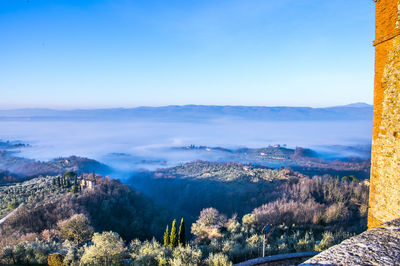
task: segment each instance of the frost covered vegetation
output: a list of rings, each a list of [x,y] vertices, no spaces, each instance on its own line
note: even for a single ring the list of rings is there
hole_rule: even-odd
[[[19,210],[2,225],[1,232],[0,246],[6,242],[15,240],[26,234],[40,234],[46,229],[50,230],[56,228],[59,222],[69,218],[76,214],[83,214],[88,217],[91,225],[95,231],[104,231],[109,230],[118,231],[121,236],[128,240],[135,238],[146,239],[162,233],[163,229],[159,228],[158,224],[165,224],[168,214],[163,210],[155,206],[151,200],[116,180],[95,176],[96,184],[93,189],[85,188],[74,191],[75,180],[58,182],[59,177],[46,177],[36,178],[16,185],[0,187],[2,213],[8,206],[9,210],[22,203],[26,203]],[[84,175],[85,178],[94,174]]]
[[[232,181],[247,182],[255,182],[279,180],[286,180],[303,175],[289,170],[279,171],[267,167],[255,166],[250,164],[232,163],[224,163],[201,161],[196,161],[178,166],[165,169],[161,169],[155,172],[153,176],[160,178],[175,178],[179,177],[211,180],[228,182]]]
[[[280,196],[277,188],[284,184],[305,176],[287,169],[276,170],[265,167],[256,167],[251,165],[236,163],[221,163],[198,161],[179,166],[150,172],[146,171],[137,173],[127,182],[150,197],[158,204],[169,209],[174,216],[179,217],[183,217],[191,223],[195,221],[202,209],[209,207],[213,207],[229,216],[235,214],[241,216],[249,212],[263,204],[274,200]]]
[[[172,169],[155,172],[150,177],[148,172],[141,177],[161,181],[160,189],[166,180],[174,181],[162,191],[154,186],[156,193],[165,193],[166,204],[156,206],[150,199],[118,181],[97,176],[94,188],[76,188],[82,178],[91,178],[93,173],[77,177],[71,173],[61,177],[52,176],[37,178],[19,184],[0,187],[1,214],[5,215],[21,203],[25,204],[0,227],[0,263],[71,265],[228,265],[260,256],[262,248],[262,228],[266,225],[272,225],[267,237],[266,254],[273,254],[302,251],[323,250],[365,229],[366,223],[368,188],[365,182],[359,182],[353,178],[336,178],[328,176],[309,178],[288,169],[275,170],[239,164],[210,164],[203,162]],[[190,205],[200,208],[192,222],[191,210],[183,208]],[[172,222],[173,217],[184,217],[186,225]],[[237,196],[239,200],[227,208],[219,208]],[[252,203],[253,208],[247,211],[243,204]],[[234,214],[234,208],[239,206],[242,199],[240,212]],[[179,207],[182,213],[178,216]],[[203,193],[201,198],[198,193]]]
[[[351,196],[348,191],[357,193],[357,197],[361,197],[360,201],[366,200],[367,188],[357,182],[343,182],[327,175],[320,178],[310,179],[302,174],[286,168],[276,169],[237,163],[218,163],[198,161],[171,168],[163,169],[152,172],[144,172],[138,173],[128,182],[133,186],[153,199],[158,204],[169,210],[176,217],[184,217],[188,224],[194,223],[203,208],[213,207],[229,217],[236,214],[239,218],[265,204],[279,204],[293,208],[316,208],[316,220],[324,206],[339,202],[331,198],[333,193],[337,193],[339,198],[343,195]],[[348,207],[359,209],[359,205],[353,205],[344,198]],[[362,187],[363,191],[359,191]]]

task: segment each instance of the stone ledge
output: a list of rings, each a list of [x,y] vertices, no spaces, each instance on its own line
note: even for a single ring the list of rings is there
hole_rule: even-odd
[[[302,252],[298,253],[294,253],[280,254],[264,257],[265,258],[262,257],[250,260],[237,264],[234,265],[237,266],[249,266],[262,265],[266,265],[274,263],[278,263],[285,266],[284,262],[296,259],[302,259],[300,262],[310,257],[314,256],[319,253],[317,252]]]
[[[339,244],[334,246],[301,264],[303,265],[400,265],[400,218],[365,232],[359,235],[346,240]]]

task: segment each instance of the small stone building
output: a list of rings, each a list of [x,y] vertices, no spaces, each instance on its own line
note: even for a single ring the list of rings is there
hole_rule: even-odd
[[[93,176],[86,176],[81,179],[80,186],[82,190],[86,188],[93,189],[96,184],[96,178]]]

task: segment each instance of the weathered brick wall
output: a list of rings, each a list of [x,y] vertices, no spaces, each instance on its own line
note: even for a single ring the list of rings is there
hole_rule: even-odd
[[[368,227],[371,228],[379,224],[400,217],[400,11],[400,0],[376,0],[376,38],[374,44],[376,49],[375,72],[374,115],[373,136],[371,166],[371,178]]]

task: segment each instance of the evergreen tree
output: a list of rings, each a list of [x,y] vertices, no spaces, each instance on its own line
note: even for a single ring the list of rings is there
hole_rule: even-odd
[[[52,180],[52,185],[55,186],[56,185],[56,181],[54,177]]]
[[[164,234],[164,246],[168,246],[170,243],[169,228],[167,224],[166,230]]]
[[[176,227],[176,220],[174,219],[172,223],[170,238],[170,246],[173,248],[178,246],[177,232]]]
[[[185,243],[185,226],[183,218],[182,217],[180,224],[178,236],[178,239],[179,245],[183,245],[184,247]]]
[[[59,188],[61,188],[61,180],[60,176],[57,176],[57,183]]]
[[[74,182],[73,188],[72,189],[73,193],[78,193],[79,192],[78,183],[77,181],[78,177],[75,177]]]
[[[81,178],[78,183],[78,190],[80,193],[82,189],[81,186],[81,182],[84,178],[83,177],[83,173],[81,177]]]

